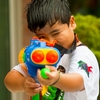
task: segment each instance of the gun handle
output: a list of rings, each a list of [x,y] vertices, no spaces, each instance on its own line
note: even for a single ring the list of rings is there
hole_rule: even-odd
[[[40,100],[40,94],[39,93],[37,94],[33,96],[32,95],[32,100]]]

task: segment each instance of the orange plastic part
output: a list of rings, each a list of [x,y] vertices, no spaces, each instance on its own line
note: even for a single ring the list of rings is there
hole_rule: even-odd
[[[53,51],[49,51],[46,56],[47,61],[51,63],[54,63],[58,61],[58,56],[57,52]]]
[[[42,51],[40,50],[36,50],[38,51],[34,51],[32,54],[32,61],[38,63],[42,62],[44,59],[44,55]]]

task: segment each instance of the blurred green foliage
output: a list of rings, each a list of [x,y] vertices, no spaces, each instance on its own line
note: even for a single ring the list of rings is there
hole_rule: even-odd
[[[75,31],[75,33],[79,34],[78,35],[80,40],[92,50],[96,56],[99,62],[99,66],[100,64],[100,18],[94,17],[96,16],[88,15],[84,16],[80,14],[77,14],[75,17],[75,22],[76,20],[77,27]]]
[[[77,23],[77,28],[75,29],[75,33],[77,33],[80,40],[93,51],[97,58],[99,65],[100,67],[100,18],[98,18],[92,15],[88,15],[84,16],[80,14],[77,14],[75,17],[76,25]],[[98,100],[100,100],[100,96],[99,94]]]

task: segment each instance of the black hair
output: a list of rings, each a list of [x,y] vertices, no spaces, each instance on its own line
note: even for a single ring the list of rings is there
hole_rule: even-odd
[[[28,27],[31,31],[35,32],[38,26],[40,29],[43,28],[47,23],[51,26],[53,25],[58,21],[60,23],[65,24],[65,23],[69,25],[70,18],[71,14],[69,7],[69,5],[68,0],[31,0],[31,2],[27,5],[26,12],[27,10],[26,18],[27,16]]]

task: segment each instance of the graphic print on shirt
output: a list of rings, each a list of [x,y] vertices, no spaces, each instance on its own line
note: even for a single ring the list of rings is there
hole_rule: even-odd
[[[89,78],[89,75],[92,71],[92,66],[88,66],[87,63],[86,63],[81,60],[77,63],[79,64],[78,68],[80,68],[86,72]]]
[[[42,100],[63,100],[64,95],[64,91],[61,90],[53,86],[48,86],[47,88],[47,92],[42,96]],[[65,68],[63,66],[59,65],[60,66],[56,69],[62,73],[65,73]]]

